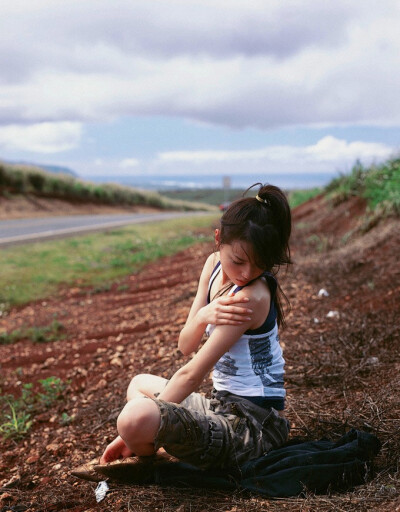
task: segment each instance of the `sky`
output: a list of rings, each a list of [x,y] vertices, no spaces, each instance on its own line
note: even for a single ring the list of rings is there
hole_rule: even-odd
[[[330,2],[303,0],[15,0],[0,3],[0,159],[67,166],[86,179],[99,176],[224,176],[259,175],[271,181],[283,174],[317,175],[348,172],[357,159],[367,165],[398,155],[400,146],[400,5],[399,0],[337,0]]]

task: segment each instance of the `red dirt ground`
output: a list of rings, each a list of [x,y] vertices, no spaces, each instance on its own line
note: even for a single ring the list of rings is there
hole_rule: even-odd
[[[18,393],[21,385],[54,375],[70,382],[62,398],[36,416],[30,433],[21,441],[4,440],[0,462],[0,511],[120,511],[131,510],[194,511],[318,511],[389,511],[400,510],[399,456],[400,452],[400,411],[398,391],[400,384],[399,325],[400,280],[400,220],[388,218],[364,235],[357,232],[366,205],[357,198],[333,207],[319,196],[294,211],[295,225],[292,244],[293,268],[281,276],[281,284],[292,305],[287,317],[288,328],[280,334],[285,353],[288,401],[287,414],[292,426],[291,435],[314,440],[326,435],[334,440],[352,427],[376,433],[384,445],[376,461],[376,474],[372,481],[344,494],[278,500],[206,490],[130,486],[113,484],[104,502],[96,504],[93,490],[96,484],[78,480],[69,475],[69,470],[99,455],[115,434],[116,417],[123,404],[127,384],[134,374],[148,372],[170,377],[185,360],[176,347],[178,334],[185,321],[204,260],[213,248],[210,244],[197,245],[186,251],[148,266],[138,274],[129,276],[106,292],[73,288],[61,290],[59,296],[12,311],[0,320],[0,332],[23,327],[49,325],[56,318],[64,327],[62,340],[37,345],[27,340],[0,347],[1,372],[0,385],[3,393]],[[317,297],[321,287],[330,292],[328,297]],[[73,420],[66,425],[61,421],[64,412]],[[337,311],[337,317],[327,318],[329,311]],[[203,391],[210,389],[210,381],[203,384]]]

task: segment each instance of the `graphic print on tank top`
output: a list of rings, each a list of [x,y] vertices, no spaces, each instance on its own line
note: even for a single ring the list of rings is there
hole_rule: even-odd
[[[221,357],[214,367],[216,371],[218,371],[226,375],[232,376],[237,375],[238,367],[234,358],[233,358],[227,353],[222,357]]]
[[[271,364],[273,359],[273,356],[271,352],[271,344],[269,335],[261,338],[251,339],[249,341],[249,346],[251,361],[252,368],[255,374],[260,377],[261,380],[264,387],[267,387],[271,382],[271,376],[269,375],[268,368]]]

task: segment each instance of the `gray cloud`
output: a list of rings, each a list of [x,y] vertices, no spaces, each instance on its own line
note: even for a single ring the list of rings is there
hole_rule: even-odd
[[[0,124],[25,124],[49,121],[104,121],[123,115],[169,115],[234,127],[255,126],[263,129],[290,125],[341,124],[400,124],[400,100],[397,92],[400,86],[399,30],[400,14],[395,0],[352,2],[341,0],[330,4],[292,0],[281,2],[224,0],[181,1],[177,0],[115,1],[104,0],[71,2],[49,0],[18,1],[0,5]]]
[[[349,22],[359,15],[359,9],[342,0],[337,0],[334,7],[308,0],[301,2],[290,0],[266,4],[264,0],[254,0],[250,4],[241,0],[215,0],[189,1],[169,0],[161,2],[157,0],[136,1],[116,0],[111,4],[108,0],[82,0],[78,2],[41,1],[35,2],[16,0],[17,8],[10,6],[1,6],[3,36],[1,40],[13,39],[35,44],[43,42],[43,50],[50,50],[52,46],[62,46],[65,42],[72,51],[75,46],[93,46],[100,42],[119,48],[124,52],[170,57],[190,54],[194,55],[203,54],[221,58],[239,54],[248,56],[259,55],[272,55],[280,58],[297,53],[307,45],[336,45],[345,39]]]

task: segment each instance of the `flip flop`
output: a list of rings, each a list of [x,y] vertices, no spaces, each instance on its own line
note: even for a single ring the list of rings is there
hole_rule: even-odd
[[[88,481],[98,482],[107,479],[124,483],[131,483],[144,484],[153,482],[155,470],[161,465],[169,464],[179,461],[175,457],[171,456],[164,451],[161,451],[151,456],[129,457],[104,464],[100,464],[98,458],[80,466],[70,472],[71,475]]]

